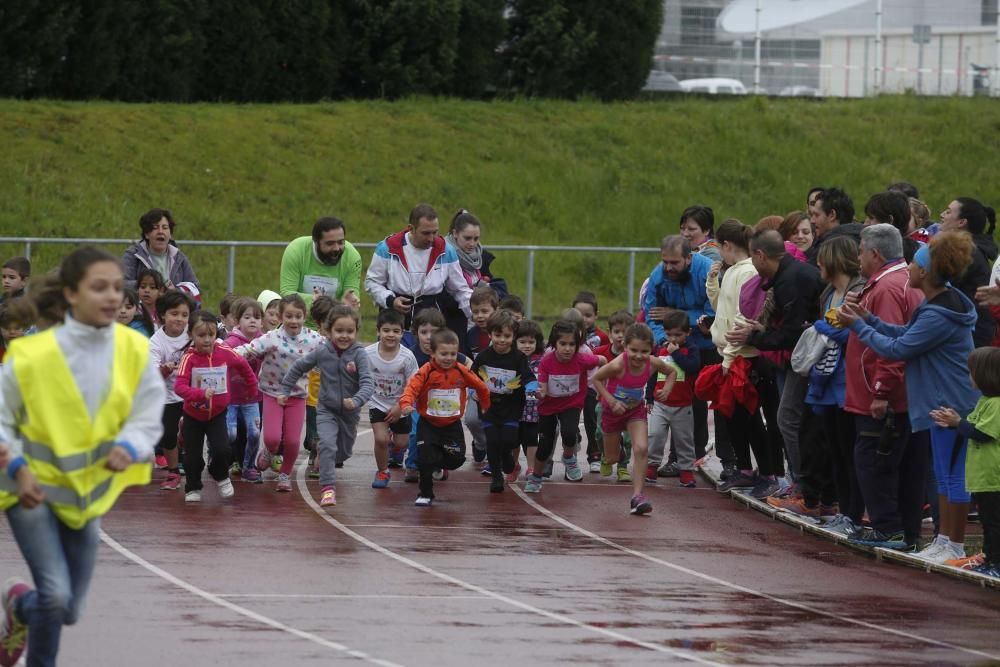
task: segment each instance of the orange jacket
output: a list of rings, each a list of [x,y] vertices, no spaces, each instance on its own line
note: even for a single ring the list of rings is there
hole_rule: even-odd
[[[443,369],[432,359],[421,367],[408,382],[399,403],[401,409],[414,406],[421,418],[436,426],[445,426],[460,420],[464,413],[467,397],[467,388],[473,388],[477,394],[481,412],[488,410],[490,405],[490,392],[482,380],[463,365],[459,363],[449,369]]]

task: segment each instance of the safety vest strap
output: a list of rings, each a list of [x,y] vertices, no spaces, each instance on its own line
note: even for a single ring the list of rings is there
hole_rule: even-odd
[[[111,488],[114,478],[109,477],[85,494],[80,494],[68,487],[43,484],[39,485],[44,494],[47,503],[74,507],[83,510],[100,500]],[[0,491],[5,491],[16,494],[16,482],[5,474],[0,474]]]
[[[31,460],[52,465],[62,472],[68,474],[82,469],[104,457],[108,456],[117,443],[110,441],[103,442],[91,451],[71,455],[57,456],[48,445],[25,439],[23,446],[23,453],[25,457]]]

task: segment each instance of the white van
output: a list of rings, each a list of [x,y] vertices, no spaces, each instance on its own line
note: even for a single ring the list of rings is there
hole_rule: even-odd
[[[679,82],[681,87],[685,92],[727,95],[746,95],[747,91],[744,85],[740,80],[728,78],[703,78],[699,79],[693,79],[683,80]]]

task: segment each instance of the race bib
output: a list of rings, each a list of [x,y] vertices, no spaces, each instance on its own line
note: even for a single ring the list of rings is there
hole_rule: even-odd
[[[644,397],[645,387],[636,387],[632,388],[628,387],[618,386],[615,390],[613,397],[624,404],[628,410],[640,406],[644,401]]]
[[[461,415],[461,389],[456,388],[452,389],[432,389],[428,391],[427,410],[428,416],[447,418],[452,417],[456,417]]]
[[[375,372],[373,375],[375,386],[375,395],[384,398],[394,398],[398,397],[403,393],[404,383],[404,378],[398,374],[387,375]]]
[[[520,387],[520,379],[516,371],[507,369],[496,368],[488,366],[482,366],[479,370],[480,376],[484,381],[491,393],[496,394],[510,394]]]
[[[686,378],[686,372],[675,362],[671,356],[661,357],[661,358],[666,364],[674,369],[676,373],[676,382],[684,382]],[[660,383],[666,380],[666,376],[662,372],[657,374],[657,379]]]
[[[339,279],[324,276],[308,275],[303,277],[303,292],[310,294],[316,293],[336,298],[339,286]]]
[[[193,387],[206,391],[211,390],[217,395],[227,393],[227,365],[208,368],[194,368],[192,371],[192,383]]]
[[[580,392],[580,374],[573,374],[571,375],[549,375],[547,385],[547,392],[548,396],[555,398],[574,396]]]

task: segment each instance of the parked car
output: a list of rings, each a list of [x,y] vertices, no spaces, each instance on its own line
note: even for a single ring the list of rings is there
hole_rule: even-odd
[[[679,82],[676,77],[668,72],[657,70],[651,70],[642,90],[648,92],[678,92],[683,90]]]
[[[703,93],[725,95],[746,95],[747,91],[743,83],[737,79],[725,78],[703,78],[699,79],[693,79],[683,80],[679,82],[682,89],[687,92],[696,93]]]
[[[821,97],[822,95],[821,91],[813,87],[801,85],[783,87],[778,94],[780,96],[803,97]]]

